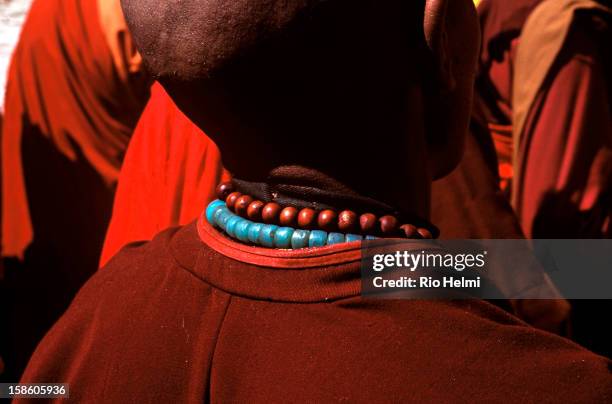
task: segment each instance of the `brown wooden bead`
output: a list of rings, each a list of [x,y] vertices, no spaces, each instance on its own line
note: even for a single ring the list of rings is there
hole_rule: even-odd
[[[424,228],[418,228],[417,233],[424,239],[432,239],[433,237],[432,233],[428,230]]]
[[[414,238],[417,234],[417,230],[418,230],[416,226],[409,224],[405,224],[400,227],[400,228],[404,233],[406,238]]]
[[[380,229],[382,234],[385,235],[391,235],[397,232],[398,226],[398,221],[394,216],[388,215],[384,215],[386,216],[382,216],[379,220]]]
[[[316,211],[310,208],[305,208],[301,210],[300,211],[298,215],[298,227],[303,228],[307,229],[312,227],[317,217]]]
[[[234,206],[235,206],[235,213],[243,217],[246,217],[248,206],[253,202],[253,198],[251,196],[247,195],[241,195],[236,201]]]
[[[226,199],[226,204],[227,208],[234,212],[236,201],[243,195],[239,192],[231,192]]]
[[[280,213],[279,223],[283,226],[295,227],[296,221],[297,223],[298,210],[294,207],[285,207]]]
[[[257,222],[262,220],[262,212],[265,205],[265,203],[259,200],[251,202],[247,209],[247,217],[251,220]]]
[[[365,213],[360,216],[359,220],[360,228],[363,233],[374,233],[376,228],[377,220],[376,216],[374,214],[370,213]]]
[[[340,212],[338,216],[338,229],[342,232],[351,232],[355,230],[357,226],[358,217],[356,213],[350,210],[345,210]]]
[[[280,205],[274,202],[271,202],[266,204],[263,208],[262,213],[262,219],[264,222],[269,224],[276,223],[278,220],[281,209]]]
[[[335,211],[327,209],[320,212],[317,219],[317,223],[320,228],[327,231],[332,231],[336,229],[337,225],[337,214]]]
[[[234,190],[234,185],[230,182],[223,182],[218,185],[216,189],[216,192],[218,199],[225,201],[231,192],[232,193]]]

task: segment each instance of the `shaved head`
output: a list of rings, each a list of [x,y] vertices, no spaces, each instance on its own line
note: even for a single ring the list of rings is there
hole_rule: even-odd
[[[346,41],[345,45],[370,39],[375,31],[380,29],[379,21],[385,25],[396,24],[397,37],[405,42],[410,39],[412,47],[420,39],[423,45],[422,20],[424,1],[320,0],[123,0],[122,4],[131,31],[148,67],[155,76],[162,79],[186,81],[211,77],[232,65],[266,56],[281,59],[293,50],[298,50],[303,53],[311,50],[320,52],[315,61],[330,65],[320,59],[326,48],[330,47],[339,34],[344,33]],[[333,43],[335,52],[340,48]],[[269,54],[274,51],[284,53],[278,54]]]
[[[359,194],[373,194],[393,205],[424,212],[428,205],[428,182],[449,172],[460,160],[468,123],[479,42],[478,20],[471,0],[122,0],[126,20],[147,67],[183,112],[220,147],[225,168],[243,180],[262,181],[277,167],[296,165],[313,168],[335,178]],[[406,189],[418,190],[421,197],[406,201]]]

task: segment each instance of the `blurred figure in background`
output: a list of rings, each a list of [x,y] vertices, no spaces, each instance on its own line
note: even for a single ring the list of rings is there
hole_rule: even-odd
[[[31,0],[0,0],[0,135],[2,132],[2,126],[4,110],[4,101],[6,78],[10,58],[18,39],[20,30],[31,3]],[[0,258],[0,283],[4,277],[4,263]],[[2,353],[0,349],[0,376],[4,371],[4,364],[1,355]],[[0,345],[2,347],[3,337],[0,333]],[[0,240],[2,230],[0,226]],[[0,196],[1,194],[1,186],[0,188]]]
[[[0,0],[0,135],[2,132],[2,124],[4,112],[4,107],[6,82],[10,58],[17,43],[22,26],[31,4],[31,0]],[[0,259],[0,281],[3,277],[3,263]],[[0,240],[2,230],[0,227]]]
[[[526,234],[532,238],[606,238],[612,236],[612,159],[611,46],[611,16],[610,1],[575,0],[549,1],[544,2],[534,10],[524,28],[517,50],[513,89],[514,118],[513,123],[514,170],[513,204]],[[612,356],[612,331],[601,315],[612,311],[612,302],[603,300],[581,300],[572,302],[573,339],[608,357]]]
[[[610,101],[611,42],[612,38],[610,27],[612,12],[609,1],[579,0],[545,1],[531,15],[524,29],[518,49],[513,93],[514,113],[515,179],[512,200],[524,230],[530,238],[599,238],[612,236],[612,105]]]
[[[500,1],[492,0],[483,0],[477,9],[480,22],[482,42],[474,96],[474,106],[464,155],[458,167],[449,175],[432,183],[432,219],[440,226],[441,238],[452,239],[515,239],[524,237],[518,220],[505,194],[511,178],[511,153],[505,145],[511,144],[511,122],[512,118],[511,95],[512,77],[515,49],[522,26],[531,11],[541,0]],[[558,300],[512,301],[513,307],[520,317],[535,326],[557,333],[565,334],[569,312],[569,304],[563,298]]]
[[[472,125],[478,138],[482,139],[481,133],[488,132],[492,135],[497,153],[502,188],[509,197],[512,189],[512,201],[526,236],[533,238],[558,237],[604,237],[610,234],[610,170],[611,124],[609,93],[609,45],[609,0],[573,0],[553,1],[531,0],[507,1],[483,0],[478,7],[483,38],[476,88]],[[524,28],[529,17],[530,23]]]
[[[477,8],[482,32],[482,44],[475,87],[474,104],[472,116],[472,129],[480,144],[488,144],[487,139],[492,138],[497,155],[497,161],[488,157],[489,164],[497,162],[500,186],[508,199],[513,175],[512,158],[512,121],[513,117],[512,88],[514,77],[516,51],[524,23],[534,9],[543,0],[517,0],[513,1],[489,0],[481,0]]]
[[[149,80],[142,71],[140,57],[133,46],[123,18],[118,0],[35,0],[32,6],[13,56],[8,78],[2,139],[2,254],[5,265],[5,276],[1,293],[3,355],[7,368],[6,379],[17,379],[32,350],[47,329],[65,309],[83,282],[96,270],[103,238],[109,219],[118,173],[129,138],[148,98]]]
[[[609,233],[611,168],[610,156],[611,134],[609,63],[609,13],[604,1],[536,0],[507,1],[483,0],[478,6],[483,40],[476,86],[474,109],[472,115],[472,133],[477,134],[490,133],[494,140],[502,188],[508,197],[513,188],[513,202],[520,219],[521,227],[529,238],[563,238],[602,237]],[[592,349],[609,356],[612,352],[611,342],[612,338],[597,313],[608,311],[607,302],[595,301],[572,301],[573,338]],[[470,186],[457,203],[465,203],[471,193],[482,194],[481,186]],[[482,172],[471,168],[465,176],[473,185]],[[484,213],[481,220],[501,217]],[[466,159],[471,151],[468,144]]]

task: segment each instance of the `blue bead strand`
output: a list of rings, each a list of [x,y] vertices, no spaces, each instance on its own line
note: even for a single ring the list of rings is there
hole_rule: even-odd
[[[258,240],[258,244],[262,245],[269,248],[274,248],[274,235],[276,231],[279,227],[275,225],[264,224],[261,229]]]
[[[346,237],[346,242],[362,241],[363,240],[363,236],[354,234],[347,234]]]
[[[240,222],[244,220],[240,217],[236,215],[231,215],[230,219],[227,222],[227,224],[225,230],[227,234],[233,238],[236,238],[235,229],[236,225]]]
[[[259,237],[259,235],[264,224],[255,222],[249,227],[248,232],[248,241],[249,241],[254,244],[257,244]]]
[[[295,229],[288,227],[282,227],[277,229],[274,235],[274,245],[276,248],[285,249],[291,248],[291,240]]]
[[[332,232],[328,235],[327,243],[328,245],[332,245],[336,244],[343,243],[347,240],[344,234]]]
[[[237,223],[234,230],[236,238],[243,242],[247,242],[249,241],[248,234],[250,227],[254,223],[246,219],[242,221],[238,223]]]
[[[205,212],[205,217],[210,224],[224,231],[230,237],[241,241],[270,248],[289,249],[300,249],[310,247],[318,247],[356,241],[377,239],[378,237],[353,234],[331,233],[321,230],[312,230],[296,229],[289,227],[280,227],[276,225],[253,222],[235,214],[229,210],[224,202],[220,200],[215,200],[208,205]]]
[[[328,236],[328,233],[324,231],[320,230],[313,230],[310,232],[309,243],[309,247],[320,247],[326,245]]]
[[[213,224],[214,222],[214,216],[217,211],[221,208],[226,206],[224,202],[220,200],[215,200],[209,204],[206,210],[206,218],[209,223]]]
[[[293,234],[291,240],[291,247],[294,249],[299,249],[308,247],[308,245],[310,233],[308,230],[296,229]]]

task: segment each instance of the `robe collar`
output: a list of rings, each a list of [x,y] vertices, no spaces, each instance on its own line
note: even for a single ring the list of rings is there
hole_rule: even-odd
[[[226,237],[211,226],[203,214],[197,221],[180,229],[173,237],[169,247],[173,256],[179,265],[203,281],[234,295],[260,300],[294,303],[314,303],[337,300],[361,295],[361,274],[360,270],[362,254],[360,241],[321,247],[296,250],[283,250],[253,247],[236,242]],[[422,249],[427,245],[415,239],[414,249]],[[406,242],[402,238],[397,242]]]

